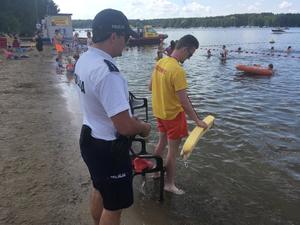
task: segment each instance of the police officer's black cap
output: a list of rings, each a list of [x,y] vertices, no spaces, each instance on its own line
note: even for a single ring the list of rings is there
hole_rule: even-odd
[[[124,34],[129,36],[136,37],[138,36],[136,32],[135,32],[130,28],[128,20],[126,16],[120,11],[112,9],[107,9],[100,11],[94,18],[92,26],[93,38],[92,38],[94,43],[100,42],[106,39],[111,33],[115,32],[119,34]]]

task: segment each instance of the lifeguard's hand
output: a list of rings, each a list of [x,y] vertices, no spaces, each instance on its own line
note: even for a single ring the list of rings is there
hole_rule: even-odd
[[[200,120],[199,120],[196,122],[197,126],[201,127],[205,129],[208,128],[208,125],[204,122]]]
[[[143,123],[143,131],[139,134],[141,137],[145,137],[149,136],[151,128],[151,127],[150,123],[141,122]]]

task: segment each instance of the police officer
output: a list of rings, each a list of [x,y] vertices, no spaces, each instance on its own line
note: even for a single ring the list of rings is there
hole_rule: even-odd
[[[131,164],[128,149],[130,145],[126,137],[138,134],[143,137],[148,136],[151,128],[149,124],[138,120],[131,116],[130,109],[127,82],[122,74],[117,67],[113,58],[121,55],[129,36],[137,36],[132,30],[126,17],[122,12],[111,9],[105,9],[97,14],[93,21],[92,29],[93,35],[93,45],[84,53],[80,57],[75,68],[75,81],[78,87],[81,107],[83,114],[83,124],[80,139],[80,143],[81,155],[89,170],[93,185],[93,189],[91,199],[91,211],[95,224],[120,224],[121,210],[133,205],[132,175]]]

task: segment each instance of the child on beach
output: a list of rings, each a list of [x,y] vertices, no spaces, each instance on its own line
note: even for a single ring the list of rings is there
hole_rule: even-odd
[[[56,60],[56,73],[58,74],[62,74],[63,70],[64,70],[64,68],[62,64],[62,59],[61,59],[57,57]]]
[[[66,66],[66,75],[68,80],[71,81],[73,78],[75,67],[72,61],[72,59],[73,58],[69,57],[67,59],[68,64]]]
[[[66,69],[67,73],[72,74],[74,73],[74,64],[72,62],[72,58],[70,57],[67,58],[68,64],[66,65]]]

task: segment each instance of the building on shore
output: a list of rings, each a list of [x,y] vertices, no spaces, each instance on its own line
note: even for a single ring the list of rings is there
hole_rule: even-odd
[[[42,31],[44,40],[47,42],[47,41],[52,42],[52,40],[55,34],[55,30],[59,30],[62,35],[63,35],[65,41],[66,40],[72,40],[73,34],[73,29],[72,22],[71,18],[72,14],[59,14],[55,15],[47,15],[41,22],[40,27],[37,26],[37,29],[41,29]]]

